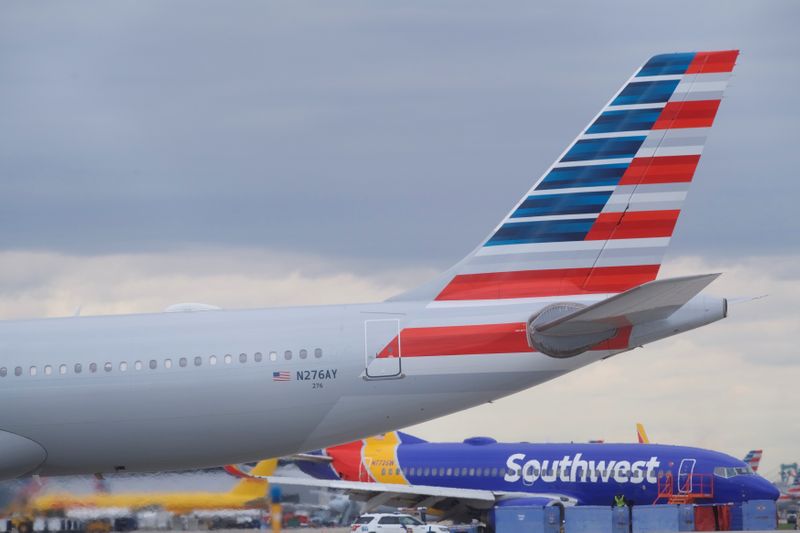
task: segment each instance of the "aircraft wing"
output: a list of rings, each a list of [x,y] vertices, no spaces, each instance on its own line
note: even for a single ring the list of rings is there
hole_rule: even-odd
[[[576,499],[565,495],[550,493],[531,493],[497,492],[485,490],[419,485],[406,485],[372,482],[363,482],[336,480],[324,480],[312,478],[269,476],[265,478],[270,484],[324,488],[345,490],[354,498],[367,501],[367,511],[383,505],[390,505],[400,507],[438,507],[447,500],[451,500],[454,506],[460,504],[478,508],[489,508],[499,501],[512,498],[544,498],[560,502],[565,505],[573,505],[577,503]]]

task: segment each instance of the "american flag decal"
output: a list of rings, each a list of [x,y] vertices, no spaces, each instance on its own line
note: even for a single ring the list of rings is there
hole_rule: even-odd
[[[275,381],[290,381],[290,372],[286,371],[276,371],[272,373],[272,380]]]

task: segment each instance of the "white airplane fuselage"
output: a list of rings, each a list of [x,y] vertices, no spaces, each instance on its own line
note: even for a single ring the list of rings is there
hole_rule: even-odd
[[[193,468],[254,460],[317,448],[412,424],[476,405],[522,390],[623,350],[594,350],[561,360],[537,352],[420,356],[402,356],[378,362],[389,363],[367,375],[367,351],[370,343],[389,344],[395,327],[403,329],[428,323],[479,324],[520,324],[511,335],[524,336],[527,319],[546,303],[439,309],[426,309],[423,303],[392,303],[233,311],[219,311],[69,318],[0,322],[0,348],[6,375],[0,379],[0,431],[24,437],[43,449],[40,462],[33,446],[24,450],[24,462],[7,453],[0,463],[6,477],[34,472],[44,475]],[[721,319],[721,310],[714,309],[703,321]],[[667,323],[661,336],[672,334]],[[630,346],[638,345],[633,333]]]

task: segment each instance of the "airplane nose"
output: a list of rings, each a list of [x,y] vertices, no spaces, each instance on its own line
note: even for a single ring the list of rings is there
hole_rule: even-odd
[[[763,477],[758,476],[753,479],[749,493],[750,500],[776,500],[780,497],[780,492],[773,484]]]

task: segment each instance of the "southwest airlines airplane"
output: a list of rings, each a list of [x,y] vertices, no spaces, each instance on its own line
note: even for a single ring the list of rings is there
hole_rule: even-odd
[[[430,283],[381,303],[294,308],[227,311],[189,305],[154,314],[3,321],[0,330],[0,479],[35,473],[46,475],[184,469],[253,461],[341,443],[420,422],[506,396],[622,352],[722,319],[728,310],[726,300],[700,293],[717,274],[655,280],[738,51],[659,54],[646,61],[475,250]]]
[[[751,500],[778,499],[779,491],[767,480],[758,475],[743,461],[722,453],[691,447],[636,443],[624,444],[569,443],[565,444],[501,443],[486,437],[473,437],[461,443],[431,443],[402,432],[392,432],[383,435],[294,456],[295,464],[316,479],[267,476],[270,483],[300,486],[338,488],[369,501],[368,506],[395,505],[403,507],[434,506],[447,517],[459,519],[481,517],[482,512],[499,506],[610,505],[623,496],[626,503],[641,505],[664,503],[731,503]]]

